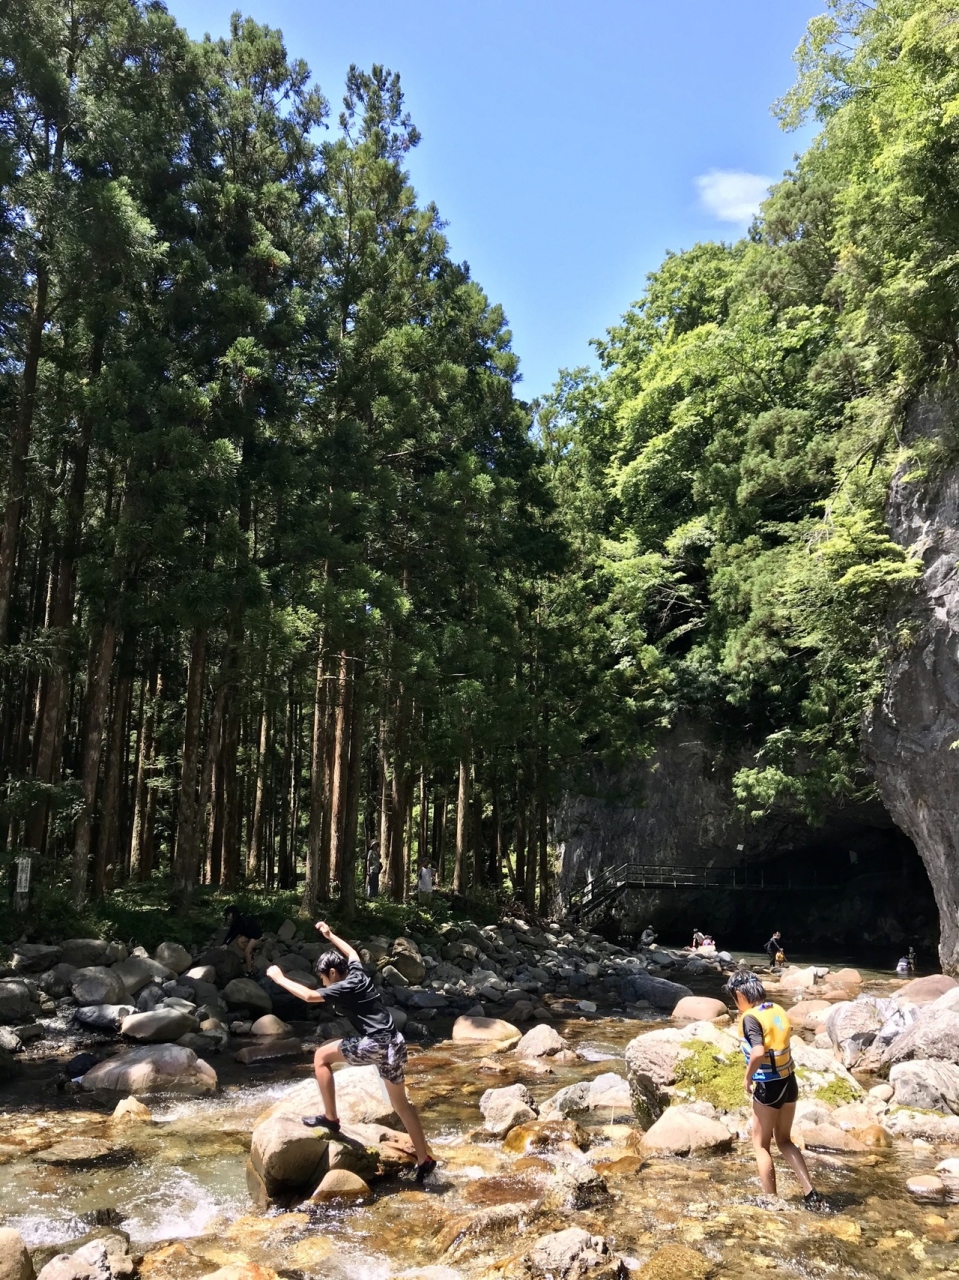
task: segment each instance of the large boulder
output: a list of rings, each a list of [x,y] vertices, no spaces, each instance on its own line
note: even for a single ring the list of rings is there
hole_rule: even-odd
[[[120,976],[111,969],[101,965],[76,969],[71,986],[71,994],[80,1006],[102,1005],[119,1005],[127,1002],[128,992]]]
[[[890,1069],[889,1080],[895,1089],[894,1104],[900,1107],[939,1112],[946,1114],[959,1114],[959,1066],[949,1061],[931,1059],[899,1062]]]
[[[882,1053],[881,1062],[883,1066],[891,1066],[896,1063],[916,1059],[942,1059],[959,1064],[959,1010],[932,1007],[924,1010],[912,1024],[892,1041]]]
[[[124,1019],[128,1017],[135,1012],[133,1006],[128,1004],[122,1005],[100,1004],[101,1005],[82,1006],[75,1011],[73,1020],[78,1025],[94,1030],[110,1033],[116,1033]]]
[[[76,971],[76,967],[68,963],[60,962],[37,976],[36,983],[39,989],[45,994],[55,999],[59,999],[69,994]]]
[[[857,1064],[882,1027],[884,1019],[874,1000],[865,998],[850,1002],[841,1002],[834,1005],[825,1018],[826,1031],[832,1043],[839,1051],[844,1065],[848,1068]]]
[[[110,950],[110,944],[102,939],[93,938],[69,939],[60,944],[61,958],[63,962],[71,965],[76,968],[86,968],[105,964]]]
[[[81,1086],[86,1092],[104,1089],[136,1094],[173,1093],[201,1094],[215,1091],[218,1083],[215,1071],[193,1051],[185,1047],[172,1044],[160,1044],[134,1048],[94,1066],[82,1077]]]
[[[607,1072],[596,1077],[591,1081],[582,1081],[561,1089],[540,1105],[540,1119],[545,1121],[568,1116],[588,1117],[587,1122],[615,1123],[633,1118],[632,1098],[628,1081],[617,1073]]]
[[[280,1114],[270,1117],[257,1123],[251,1138],[250,1162],[253,1169],[262,1181],[268,1197],[272,1200],[289,1192],[308,1188],[316,1183],[321,1175],[330,1135],[326,1131],[310,1129],[303,1125],[300,1117]]]
[[[48,969],[60,962],[62,955],[61,947],[44,944],[17,943],[15,947],[12,963],[12,967],[20,974],[36,974]]]
[[[112,970],[120,979],[128,996],[134,996],[144,987],[153,982],[163,983],[172,979],[176,976],[168,967],[147,957],[135,955],[113,965]]]
[[[386,1095],[375,1066],[341,1067],[335,1074],[337,1110],[342,1123],[350,1125],[369,1123],[394,1127],[401,1124]],[[315,1079],[311,1077],[293,1086],[275,1103],[258,1117],[258,1122],[276,1115],[292,1115],[298,1119],[303,1116],[316,1114],[322,1111],[322,1104]]]
[[[356,1173],[346,1168],[331,1168],[323,1176],[316,1190],[311,1197],[311,1202],[317,1204],[334,1203],[340,1201],[358,1201],[367,1199],[370,1195],[369,1185]]]
[[[826,1016],[834,1006],[828,1000],[801,1000],[789,1008],[788,1015],[792,1027],[799,1030],[816,1031],[825,1021]]]
[[[33,1002],[30,988],[22,979],[0,979],[0,1024],[14,1024],[22,1022],[30,1016]]]
[[[896,1000],[907,1000],[915,1004],[927,1004],[933,1002],[958,985],[955,979],[945,974],[937,974],[916,978],[908,982],[896,992]]]
[[[129,1241],[126,1236],[113,1231],[89,1239],[71,1254],[59,1254],[46,1263],[38,1275],[45,1280],[127,1280],[134,1272],[134,1261],[129,1255]]]
[[[272,1014],[265,1014],[254,1022],[251,1029],[251,1034],[260,1037],[284,1037],[290,1035],[293,1027]]]
[[[502,1138],[513,1127],[535,1119],[537,1115],[530,1092],[523,1084],[518,1083],[507,1087],[487,1090],[481,1097],[479,1105],[484,1118],[484,1129]]]
[[[414,985],[421,983],[426,975],[426,966],[418,947],[409,937],[399,937],[394,941],[391,959],[392,967],[399,972],[405,980]]]
[[[265,990],[254,979],[244,978],[236,978],[228,982],[223,992],[223,997],[230,1011],[247,1010],[257,1015],[273,1013],[273,1002]]]
[[[194,968],[212,967],[216,976],[215,980],[218,987],[223,987],[233,980],[238,978],[242,975],[244,966],[242,957],[232,948],[220,947],[215,947],[202,954],[195,962]]]
[[[199,1021],[189,1013],[171,1007],[159,1007],[151,1012],[133,1013],[124,1019],[120,1028],[122,1034],[131,1039],[147,1043],[172,1043],[180,1039],[180,1037],[199,1030]]]
[[[179,975],[190,969],[193,964],[193,957],[186,948],[176,942],[163,942],[157,948],[154,954],[155,961],[166,968]]]
[[[728,1015],[728,1010],[725,1004],[720,1000],[709,997],[691,996],[683,996],[672,1010],[671,1018],[675,1021],[709,1021]]]
[[[452,1031],[452,1038],[455,1042],[478,1043],[484,1044],[495,1043],[508,1048],[513,1047],[519,1043],[523,1034],[515,1025],[500,1019],[471,1015],[465,1015],[456,1019]]]
[[[669,1088],[677,1082],[677,1065],[684,1052],[682,1047],[681,1032],[670,1029],[645,1033],[633,1039],[626,1047],[625,1059],[634,1112],[644,1126],[649,1126],[660,1116],[670,1100]]]
[[[687,1155],[694,1153],[724,1153],[732,1149],[733,1136],[721,1122],[687,1106],[673,1106],[666,1109],[660,1118],[643,1134],[640,1144],[641,1153],[648,1156]]]
[[[540,1023],[524,1034],[516,1047],[515,1053],[518,1058],[533,1059],[551,1056],[568,1048],[568,1042],[552,1027],[547,1024]]]
[[[621,999],[627,1004],[645,1001],[657,1009],[670,1013],[684,997],[691,997],[693,994],[690,988],[663,978],[655,977],[645,972],[637,972],[624,979],[620,987]]]
[[[29,1253],[19,1232],[11,1228],[0,1228],[0,1280],[34,1280],[35,1272]]]

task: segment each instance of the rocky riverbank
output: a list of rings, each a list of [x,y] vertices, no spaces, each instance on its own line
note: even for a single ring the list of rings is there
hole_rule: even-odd
[[[14,1072],[16,1054],[84,1051],[102,1057],[110,1044],[137,1046],[100,1064],[86,1059],[69,1070],[87,1088],[148,1091],[205,1091],[216,1088],[216,1072],[206,1059],[230,1051],[244,1064],[300,1055],[305,1045],[289,1023],[313,1021],[320,1040],[347,1033],[348,1028],[328,1010],[296,1000],[266,977],[266,968],[275,963],[303,986],[319,986],[311,967],[323,949],[314,932],[288,919],[256,952],[254,976],[246,978],[238,951],[221,945],[191,951],[176,943],[163,943],[153,953],[100,939],[69,939],[56,944],[18,944],[0,956],[0,1076]],[[500,1018],[521,1026],[582,1012],[668,1013],[692,990],[685,982],[719,974],[729,958],[654,949],[632,954],[592,933],[555,923],[541,927],[510,918],[500,925],[481,928],[469,923],[443,924],[435,937],[369,937],[359,944],[364,965],[380,986],[397,1023],[411,1039],[429,1038],[430,1023],[463,1015]]]
[[[894,1280],[946,1271],[959,1238],[959,1038],[959,988],[946,976],[865,985],[855,970],[788,969],[769,985],[791,1012],[801,1092],[795,1133],[836,1213],[820,1221],[800,1212],[787,1174],[778,1206],[758,1207],[739,1049],[718,992],[723,960],[653,951],[633,956],[576,930],[456,927],[433,939],[366,939],[362,954],[399,1016],[431,1033],[429,1045],[412,1045],[408,1082],[441,1166],[425,1192],[402,1181],[414,1157],[371,1068],[345,1068],[336,1073],[343,1130],[334,1137],[303,1128],[298,1117],[318,1108],[308,1049],[340,1028],[332,1021],[286,1024],[261,969],[282,959],[303,981],[316,943],[292,923],[265,945],[258,980],[236,988],[230,951],[179,953],[167,945],[151,956],[98,953],[101,964],[75,965],[66,995],[44,992],[55,969],[91,954],[68,942],[54,955],[19,949],[0,985],[29,993],[37,1021],[6,1024],[43,1029],[18,1052],[26,1081],[43,1053],[86,1045],[102,1059],[34,1113],[29,1102],[0,1123],[0,1278],[51,1280],[271,1280],[291,1275],[349,1280],[600,1280],[738,1277],[769,1269],[791,1280],[828,1271]],[[150,969],[116,1028],[90,1029],[76,993]],[[156,1015],[169,1035],[167,1008],[200,1024],[178,1038],[218,1035],[219,1054],[174,1042],[134,1041],[128,1019]],[[230,1190],[198,1218],[196,1209],[217,1185]],[[185,1207],[172,1217],[164,1206],[179,1198]],[[207,995],[203,1005],[170,987]]]

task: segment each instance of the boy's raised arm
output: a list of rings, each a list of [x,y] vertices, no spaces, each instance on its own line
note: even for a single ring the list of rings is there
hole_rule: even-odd
[[[344,955],[348,962],[360,961],[360,957],[357,951],[350,944],[333,933],[329,925],[325,921],[320,921],[315,926],[318,932]]]
[[[320,1003],[324,1001],[324,996],[319,992],[298,983],[288,978],[284,972],[276,965],[272,965],[267,970],[267,975],[272,981],[303,1001],[309,1003]]]

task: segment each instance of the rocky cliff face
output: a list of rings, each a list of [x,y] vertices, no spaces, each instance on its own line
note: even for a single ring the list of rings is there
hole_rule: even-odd
[[[770,879],[792,878],[795,890],[758,892],[672,889],[633,891],[617,903],[616,913],[626,933],[650,921],[669,939],[680,941],[698,923],[737,947],[761,947],[775,925],[785,929],[795,950],[827,946],[890,947],[914,943],[923,951],[936,943],[936,910],[914,850],[880,802],[835,809],[815,828],[794,815],[778,814],[750,823],[736,807],[731,787],[734,772],[752,761],[746,752],[725,757],[706,726],[683,723],[663,734],[653,755],[623,775],[595,774],[589,794],[568,795],[555,816],[555,833],[562,852],[560,891],[565,898],[602,871],[631,860],[663,867],[748,865],[750,878],[778,863]],[[841,892],[825,887],[842,884]],[[893,964],[898,952],[884,959]]]
[[[940,956],[945,971],[959,973],[959,467],[952,467],[933,480],[910,480],[906,471],[895,477],[886,514],[893,538],[919,555],[925,568],[910,616],[922,626],[914,642],[890,661],[881,701],[867,718],[864,736],[865,750],[875,772],[886,807],[898,826],[911,837],[926,867],[939,909],[941,927]],[[907,421],[908,438],[954,436],[954,405],[931,397],[915,406]]]

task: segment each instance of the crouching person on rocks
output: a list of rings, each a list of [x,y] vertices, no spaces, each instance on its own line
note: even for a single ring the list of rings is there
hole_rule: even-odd
[[[790,1047],[791,1025],[786,1012],[768,999],[762,983],[755,973],[740,970],[730,978],[723,991],[734,999],[740,1015],[737,1028],[746,1065],[744,1087],[753,1104],[752,1140],[763,1191],[766,1195],[776,1196],[776,1175],[770,1149],[774,1137],[780,1152],[798,1178],[803,1190],[805,1207],[817,1211],[826,1209],[826,1201],[813,1189],[802,1151],[790,1140],[798,1095],[798,1083]]]
[[[421,1183],[436,1169],[436,1161],[432,1158],[417,1111],[405,1093],[406,1044],[374,984],[365,972],[356,950],[332,932],[328,924],[320,921],[315,927],[335,949],[326,951],[316,962],[315,971],[324,988],[322,992],[305,987],[288,978],[278,966],[272,966],[266,973],[274,982],[307,1003],[333,1002],[353,1025],[359,1035],[328,1043],[317,1050],[314,1059],[314,1069],[324,1108],[323,1115],[304,1117],[303,1123],[310,1127],[322,1127],[336,1133],[339,1129],[332,1064],[342,1061],[354,1066],[375,1065],[385,1085],[389,1099],[413,1143],[417,1157],[416,1182]]]

